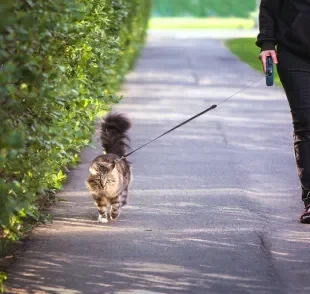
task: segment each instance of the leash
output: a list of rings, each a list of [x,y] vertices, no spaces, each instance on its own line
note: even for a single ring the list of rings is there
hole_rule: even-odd
[[[258,80],[243,88],[237,92],[225,99],[221,101],[217,104],[215,104],[201,112],[181,123],[174,127],[157,137],[144,144],[130,152],[124,155],[120,158],[114,161],[120,161],[126,158],[141,149],[155,141],[173,131],[177,129],[191,121],[204,114],[216,108],[221,104],[224,103],[245,90],[264,79],[265,79],[265,75],[264,77]]]

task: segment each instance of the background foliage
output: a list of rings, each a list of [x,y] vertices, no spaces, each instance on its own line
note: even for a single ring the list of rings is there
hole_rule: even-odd
[[[115,94],[124,76],[132,65],[143,44],[151,4],[150,0],[13,0],[0,2],[0,87],[0,255],[4,254],[7,243],[16,241],[27,228],[25,220],[40,220],[39,205],[44,201],[48,201],[60,186],[65,176],[66,167],[77,163],[79,149],[88,144],[92,133],[95,114],[100,110],[107,108],[109,104],[120,100]]]
[[[179,16],[177,17],[185,16],[204,17],[208,16],[225,17],[241,17],[248,18],[251,12],[255,11],[256,5],[256,0],[192,0],[154,0],[154,6],[153,15],[156,16]]]

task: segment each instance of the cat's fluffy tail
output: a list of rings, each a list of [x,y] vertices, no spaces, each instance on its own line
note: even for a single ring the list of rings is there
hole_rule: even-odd
[[[121,157],[126,154],[129,148],[129,138],[126,132],[130,129],[131,125],[129,119],[122,114],[114,113],[110,113],[101,121],[101,131],[100,135],[101,143],[103,148],[106,153],[112,153],[117,155]]]

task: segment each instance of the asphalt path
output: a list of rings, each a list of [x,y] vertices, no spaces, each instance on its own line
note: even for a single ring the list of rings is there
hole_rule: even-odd
[[[94,140],[96,148],[90,147],[82,151],[82,163],[69,174],[69,179],[59,197],[66,199],[51,209],[55,215],[53,223],[37,228],[23,247],[9,273],[6,293],[45,293],[88,294],[95,293],[118,294],[132,293],[143,294],[166,293],[195,294],[218,293],[310,293],[310,245],[309,226],[297,223],[302,206],[292,147],[292,126],[288,105],[283,91],[276,87],[266,87],[262,74],[256,72],[228,52],[220,38],[202,35],[162,34],[157,32],[151,34],[135,69],[128,75],[121,92],[125,99],[113,109],[126,113],[132,119],[131,146],[135,148],[212,105],[220,102],[254,82],[259,81],[210,112],[133,154],[130,159],[133,165],[134,180],[130,190],[129,203],[118,220],[105,225],[96,223],[96,210],[84,183],[90,161],[101,152],[98,141]]]

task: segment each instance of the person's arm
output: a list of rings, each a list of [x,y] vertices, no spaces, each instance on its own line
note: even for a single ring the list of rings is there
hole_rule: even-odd
[[[256,45],[261,48],[261,52],[259,56],[265,73],[266,71],[266,62],[267,56],[271,56],[275,64],[278,64],[277,55],[275,49],[276,44],[277,46],[276,31],[276,20],[281,8],[281,4],[282,0],[261,0],[259,15],[259,33],[257,37]]]
[[[262,51],[269,50],[275,50],[275,45],[277,45],[276,32],[276,21],[281,5],[282,0],[261,0],[259,12],[259,33],[257,39],[256,45],[261,48]]]

